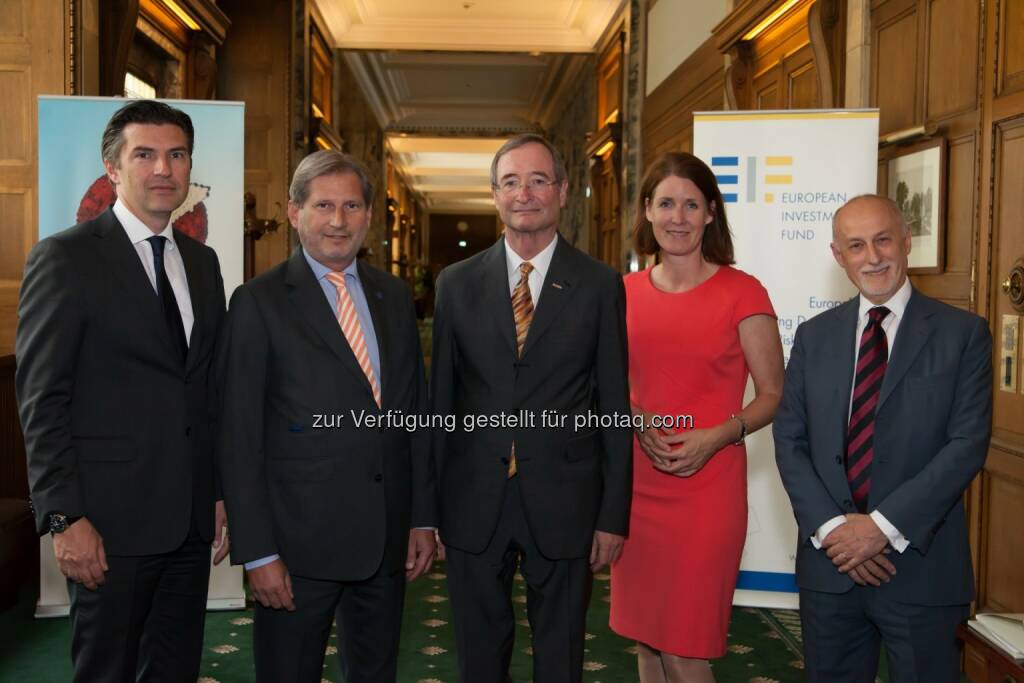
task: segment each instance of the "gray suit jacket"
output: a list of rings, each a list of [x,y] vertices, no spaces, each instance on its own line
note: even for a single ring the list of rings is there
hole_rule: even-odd
[[[900,602],[928,605],[963,604],[973,599],[974,585],[962,495],[985,461],[991,428],[992,381],[990,332],[983,318],[935,301],[914,290],[899,328],[881,390],[876,416],[872,481],[868,510],[878,509],[911,543],[904,552],[889,555],[898,572],[891,582],[878,588]],[[784,394],[773,424],[777,463],[800,529],[796,564],[797,582],[800,588],[833,593],[848,591],[854,584],[848,576],[838,573],[823,550],[816,550],[809,539],[821,524],[838,515],[855,512],[845,472],[844,459],[858,309],[858,297],[799,326],[786,374]]]

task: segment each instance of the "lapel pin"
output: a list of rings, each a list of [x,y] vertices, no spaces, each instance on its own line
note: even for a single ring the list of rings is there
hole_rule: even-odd
[[[551,286],[557,289],[563,289],[563,285],[562,284],[557,282],[553,282]]]

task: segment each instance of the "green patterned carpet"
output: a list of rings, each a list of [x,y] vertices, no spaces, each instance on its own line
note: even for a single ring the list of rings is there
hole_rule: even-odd
[[[713,663],[717,683],[781,683],[803,681],[799,621],[794,611],[736,608],[733,613],[727,656]],[[457,683],[454,638],[446,589],[443,563],[437,563],[430,574],[410,586],[407,596],[398,679],[402,683]],[[25,595],[17,607],[0,615],[0,682],[63,683],[71,679],[69,652],[69,628],[67,619],[32,620],[32,596]],[[244,683],[253,680],[251,645],[252,612],[217,612],[208,615],[200,683]],[[609,575],[597,574],[588,619],[584,680],[588,683],[636,682],[635,645],[613,634],[608,628]],[[518,579],[514,601],[520,618],[511,673],[513,681],[524,682],[531,679],[531,658],[525,610],[525,584]],[[340,683],[334,656],[336,651],[332,634],[322,681]]]

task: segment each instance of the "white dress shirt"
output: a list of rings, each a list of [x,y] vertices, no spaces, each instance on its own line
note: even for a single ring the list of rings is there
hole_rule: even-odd
[[[888,357],[890,357],[895,343],[897,333],[913,290],[908,277],[889,300],[880,305],[889,309],[890,313],[882,320],[881,327],[886,336],[888,349]],[[890,545],[901,554],[909,545],[909,541],[876,509],[870,512],[871,518],[889,540]],[[858,321],[854,346],[854,368],[856,364],[860,338],[868,323],[870,310],[876,306],[860,294]],[[846,517],[841,515],[830,519],[820,526],[811,539],[813,546],[820,549],[823,541],[829,533],[846,521]],[[852,409],[852,398],[856,381],[851,384],[849,405]],[[849,420],[850,408],[848,408],[847,422]]]
[[[534,309],[538,305],[545,278],[549,268],[558,238],[557,234],[549,244],[535,256],[529,260],[533,268],[528,278],[528,284]],[[510,297],[521,277],[520,266],[526,260],[517,254],[511,247],[506,239],[505,249],[509,284]]]
[[[178,305],[184,329],[186,344],[190,342],[191,333],[194,322],[194,316],[183,259],[174,240],[173,230],[169,222],[159,235],[166,238],[163,256],[164,260],[164,269]],[[147,240],[155,234],[118,199],[113,206],[113,212],[132,243],[153,288],[157,292],[156,277],[152,245]]]

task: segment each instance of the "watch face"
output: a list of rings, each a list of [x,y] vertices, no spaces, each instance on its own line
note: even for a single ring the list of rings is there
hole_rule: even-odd
[[[65,515],[58,513],[50,514],[50,521],[49,519],[51,533],[63,533],[67,528],[67,519]]]

